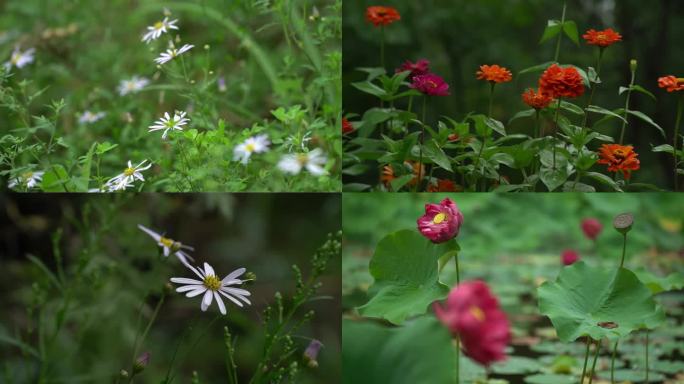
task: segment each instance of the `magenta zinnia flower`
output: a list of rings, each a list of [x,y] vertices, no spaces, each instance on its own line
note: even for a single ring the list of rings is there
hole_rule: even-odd
[[[511,338],[509,322],[505,313],[500,309],[497,298],[492,294],[487,285],[482,281],[476,280],[461,283],[452,289],[446,300],[446,306],[442,307],[438,303],[434,304],[435,313],[437,317],[449,330],[454,335],[458,335],[463,346],[465,354],[482,365],[487,366],[494,362],[506,359],[505,350]]]
[[[428,74],[418,75],[413,77],[410,87],[417,90],[426,95],[433,96],[449,96],[449,85],[439,76],[435,74],[431,73],[426,73]]]
[[[595,240],[602,231],[602,225],[597,219],[593,218],[586,218],[581,222],[581,226],[582,230],[587,238],[591,240]]]
[[[580,257],[578,253],[576,251],[567,249],[569,250],[562,251],[561,258],[562,264],[566,266],[570,265],[578,261]]]
[[[406,71],[410,71],[409,80],[416,76],[428,74],[429,72],[429,61],[425,59],[420,59],[414,63],[408,60],[405,61],[400,67],[395,70],[395,73],[398,73]]]
[[[434,243],[443,243],[457,236],[461,225],[463,221],[463,216],[455,203],[447,197],[438,204],[425,204],[425,214],[417,219],[418,228],[420,232]]]

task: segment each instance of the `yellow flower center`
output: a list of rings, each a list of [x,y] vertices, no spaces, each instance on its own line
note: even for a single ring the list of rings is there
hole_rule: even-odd
[[[159,21],[154,24],[154,28],[158,30],[162,28],[164,24],[163,23],[162,21]]]
[[[11,56],[11,60],[10,60],[12,64],[16,65],[21,58],[22,57],[21,54],[17,53],[16,53]]]
[[[135,172],[135,170],[136,169],[128,167],[130,168],[126,168],[123,173],[124,173],[125,176],[132,176]]]
[[[297,155],[297,161],[302,165],[303,165],[307,164],[308,160],[308,155],[304,153]]]
[[[209,290],[216,291],[221,287],[221,280],[219,280],[217,276],[213,275],[209,275],[204,279],[203,283]]]
[[[256,149],[254,144],[250,143],[245,146],[245,150],[248,152],[254,152],[255,150]]]
[[[21,176],[23,180],[27,181],[31,179],[33,175],[33,172],[29,172],[31,171],[24,173]]]
[[[447,220],[447,215],[443,213],[439,212],[433,219],[433,223],[435,224],[439,224]]]
[[[169,238],[161,237],[159,241],[166,247],[171,249],[173,252],[177,251],[181,249],[181,243]]]
[[[471,306],[469,309],[470,314],[472,314],[478,321],[483,322],[485,319],[485,315],[483,311],[479,307],[475,306]]]

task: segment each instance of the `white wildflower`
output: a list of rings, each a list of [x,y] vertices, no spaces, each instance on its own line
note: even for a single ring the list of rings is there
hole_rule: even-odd
[[[80,116],[78,120],[80,124],[91,124],[96,122],[100,120],[106,116],[106,113],[102,112],[94,113],[90,111],[86,110]]]
[[[240,144],[234,148],[234,153],[233,160],[235,161],[239,160],[243,164],[247,164],[250,158],[253,153],[262,153],[267,151],[270,144],[269,140],[267,135],[263,134],[252,137],[250,137]]]
[[[193,45],[184,44],[180,49],[172,48],[166,50],[168,51],[160,53],[160,56],[154,60],[154,61],[160,65],[162,65],[170,61],[176,57],[193,48],[195,46]]]
[[[184,126],[190,121],[188,118],[185,118],[187,112],[179,111],[175,111],[172,118],[167,111],[162,118],[161,118],[152,125],[148,127],[150,132],[158,131],[159,130],[163,130],[162,139],[166,139],[170,130],[177,130],[182,131]]]
[[[190,266],[189,267],[201,280],[185,278],[170,278],[171,282],[184,285],[176,289],[177,292],[187,292],[186,297],[194,297],[202,294],[201,310],[205,312],[215,298],[220,310],[223,315],[227,313],[226,308],[221,296],[223,296],[237,305],[243,307],[243,302],[247,304],[251,304],[247,297],[251,295],[248,291],[233,286],[242,284],[244,281],[238,278],[245,272],[245,268],[240,268],[230,273],[221,280],[217,277],[213,269],[206,261],[204,264],[204,270]]]
[[[139,224],[138,228],[154,239],[163,250],[163,255],[166,257],[173,253],[183,264],[191,268],[187,259],[194,260],[185,250],[194,251],[193,247],[181,243],[181,242],[168,238],[161,234],[157,233],[150,229],[144,226]]]
[[[147,78],[143,78],[135,76],[128,80],[122,80],[117,88],[120,96],[124,96],[130,93],[134,93],[138,92],[148,85],[150,82]]]
[[[17,68],[21,68],[33,62],[34,58],[35,48],[30,48],[23,52],[17,47],[14,50],[10,57],[10,60],[4,64],[6,70],[10,70],[13,66]]]
[[[178,20],[169,21],[168,17],[165,17],[162,21],[158,21],[153,25],[147,27],[147,32],[143,36],[141,41],[148,43],[160,37],[164,33],[165,33],[172,29],[178,30],[178,28],[175,24]]]
[[[278,168],[283,172],[296,175],[300,173],[304,168],[313,175],[318,176],[327,174],[327,171],[322,167],[326,164],[327,159],[323,152],[319,147],[307,153],[300,153],[284,155],[278,164]]]
[[[144,181],[144,176],[143,178],[142,172],[150,168],[152,165],[151,163],[146,165],[144,164],[149,160],[144,160],[140,163],[134,167],[133,166],[130,160],[128,162],[128,167],[120,174],[110,179],[106,184],[108,190],[111,191],[124,190],[129,187],[133,187],[133,182],[136,180]]]
[[[23,186],[29,189],[36,187],[42,180],[44,173],[43,171],[27,171],[10,180],[8,184],[8,188],[14,189],[19,186]]]

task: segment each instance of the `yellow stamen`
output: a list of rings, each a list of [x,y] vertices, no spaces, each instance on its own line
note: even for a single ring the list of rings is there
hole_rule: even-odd
[[[306,165],[308,161],[308,155],[303,153],[302,154],[298,154],[297,157],[298,162],[302,165]]]
[[[483,311],[479,307],[475,306],[471,306],[469,309],[470,314],[472,314],[478,321],[483,322],[485,319],[485,315]]]
[[[163,22],[159,21],[155,23],[154,26],[155,29],[161,29],[163,26],[164,25]]]
[[[245,146],[245,150],[248,152],[254,152],[255,150],[256,149],[254,144],[250,143]]]
[[[135,172],[135,170],[136,169],[128,167],[130,168],[126,168],[123,173],[124,173],[125,176],[132,176]]]
[[[215,291],[219,290],[221,286],[221,280],[220,280],[214,275],[208,275],[204,280],[203,284],[210,290]]]
[[[443,213],[439,212],[433,219],[433,223],[435,224],[439,224],[447,220],[447,215]]]
[[[159,241],[163,245],[168,248],[175,252],[181,249],[182,243],[181,243],[169,238],[161,237]]]

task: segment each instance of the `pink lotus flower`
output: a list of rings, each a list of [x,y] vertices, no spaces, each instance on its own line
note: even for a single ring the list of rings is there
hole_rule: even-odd
[[[572,264],[579,260],[580,258],[579,254],[575,251],[570,249],[563,251],[561,255],[561,260],[563,264],[563,265],[567,266]]]
[[[438,204],[425,204],[425,214],[417,219],[417,226],[422,235],[428,238],[434,243],[443,243],[457,236],[461,225],[463,221],[463,216],[455,203],[447,197]]]
[[[602,231],[602,225],[597,219],[593,218],[587,218],[581,221],[581,228],[587,238],[591,240],[595,240]]]
[[[416,76],[428,74],[429,72],[429,61],[425,59],[421,59],[414,63],[408,60],[405,61],[400,67],[395,70],[395,73],[398,73],[406,71],[410,71],[409,80]]]
[[[409,87],[417,90],[426,95],[433,96],[449,96],[449,85],[439,76],[435,74],[431,73],[426,73],[428,74],[418,75],[413,77],[411,86]]]
[[[445,308],[435,302],[434,307],[437,318],[449,329],[452,334],[459,337],[463,346],[465,354],[482,365],[487,366],[493,362],[500,361],[506,359],[505,350],[511,338],[509,322],[505,313],[500,309],[497,298],[493,296],[486,283],[476,280],[462,283],[452,289],[447,298]]]

